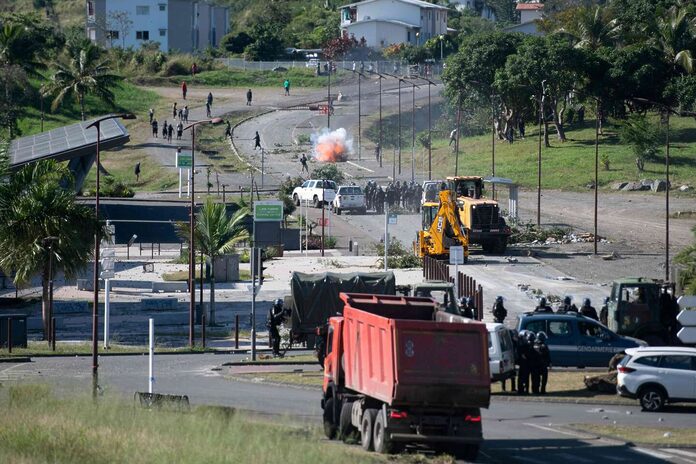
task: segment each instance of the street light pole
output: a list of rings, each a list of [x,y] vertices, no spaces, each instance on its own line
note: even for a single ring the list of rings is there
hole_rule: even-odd
[[[460,137],[461,110],[462,98],[461,91],[458,96],[457,110],[456,125],[456,129],[455,152],[455,176],[459,175],[458,174],[458,168]]]
[[[97,227],[94,237],[93,298],[92,327],[92,394],[94,400],[97,396],[98,378],[98,313],[99,291],[99,266],[100,244],[99,217],[100,195],[100,150],[101,132],[100,127],[102,122],[108,120],[117,118],[126,119],[135,119],[135,115],[128,113],[122,114],[114,114],[105,116],[94,121],[86,127],[87,129],[93,127],[97,130],[96,145],[96,177],[95,200],[95,215],[97,223]]]
[[[598,223],[598,180],[599,150],[599,136],[600,112],[601,109],[599,97],[596,100],[596,113],[595,148],[595,174],[594,197],[594,227],[593,250],[595,256],[598,252],[597,245]]]
[[[670,212],[669,196],[670,184],[670,113],[669,109],[666,109],[666,156],[665,160],[666,164],[666,175],[665,198],[665,281],[669,281],[670,276],[669,261],[670,256],[669,245]]]
[[[195,126],[206,123],[215,124],[222,122],[222,118],[215,118],[198,121],[187,126],[184,130],[191,129],[192,140],[191,151],[191,156],[190,183],[191,187],[189,233],[189,290],[190,294],[189,311],[189,344],[190,348],[194,348],[195,336],[195,274],[195,243],[194,239],[195,223],[195,130]],[[253,188],[250,192],[251,199],[253,202]]]
[[[328,64],[328,74],[327,97],[327,128],[330,129],[331,113],[331,61],[329,61]]]
[[[415,182],[415,92],[416,87],[421,88],[414,83],[412,83],[412,148],[411,171],[411,183]]]
[[[492,156],[491,160],[492,164],[492,177],[495,177],[495,148],[496,126],[496,109],[495,101],[496,95],[491,95],[492,113],[492,121],[491,144]],[[495,182],[492,182],[492,199],[495,200]]]
[[[420,77],[422,79],[428,82],[428,179],[432,179],[432,144],[431,105],[431,86],[437,86],[437,84],[428,78]]]
[[[538,169],[537,202],[537,226],[540,227],[541,192],[541,181],[542,159],[542,125],[544,117],[545,89],[545,84],[546,80],[543,80],[541,84],[541,93],[539,113],[539,129],[538,152]]]

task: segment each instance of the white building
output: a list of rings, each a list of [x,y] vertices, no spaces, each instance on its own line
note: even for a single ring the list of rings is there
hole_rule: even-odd
[[[520,14],[520,23],[504,29],[507,32],[519,32],[531,35],[544,35],[539,29],[537,25],[537,21],[543,18],[543,14],[544,4],[539,2],[535,3],[518,3],[516,9]]]
[[[439,36],[447,33],[447,7],[430,3],[420,0],[366,0],[362,2],[350,4],[340,7],[341,21],[340,26],[343,34],[354,37],[359,40],[364,37],[368,46],[378,49],[394,44],[405,43],[415,45],[422,45],[430,38]]]
[[[227,8],[217,6],[206,1],[186,0],[87,0],[87,35],[93,41],[105,47],[130,47],[139,48],[143,42],[158,42],[162,51],[176,50],[184,52],[191,52],[204,49],[210,46],[216,47],[223,36],[229,32],[229,13]]]
[[[452,3],[457,10],[471,9],[476,11],[477,7],[481,9],[481,17],[492,21],[496,21],[497,17],[494,9],[485,3],[481,4],[480,0],[453,0],[449,3]]]

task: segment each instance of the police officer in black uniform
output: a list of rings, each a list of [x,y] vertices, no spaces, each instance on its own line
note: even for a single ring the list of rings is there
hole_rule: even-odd
[[[553,312],[552,307],[548,306],[547,301],[545,297],[541,297],[539,300],[539,304],[538,305],[534,310],[534,312]]]
[[[550,352],[546,343],[548,337],[545,332],[541,331],[536,334],[536,340],[534,344],[534,351],[536,352],[539,359],[538,372],[540,382],[538,394],[546,394],[546,389],[548,378],[548,370],[551,364]]]
[[[492,309],[492,314],[494,318],[494,322],[499,323],[503,323],[507,315],[507,311],[503,303],[503,296],[497,296]]]
[[[275,299],[274,305],[270,308],[267,323],[267,328],[269,331],[269,336],[271,340],[273,356],[280,356],[280,336],[278,328],[281,323],[283,322],[284,318],[283,299]]]
[[[597,312],[595,308],[591,306],[591,301],[589,298],[585,298],[579,312],[584,316],[593,319],[597,321],[599,320]]]

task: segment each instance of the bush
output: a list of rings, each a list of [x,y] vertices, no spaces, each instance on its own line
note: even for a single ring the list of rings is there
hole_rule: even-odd
[[[289,195],[282,192],[278,192],[278,199],[283,201],[283,211],[285,219],[297,209],[292,199]]]
[[[342,183],[345,178],[343,172],[339,170],[335,164],[326,164],[322,166],[313,170],[311,174],[311,179],[320,179],[333,180],[337,184]]]
[[[641,160],[646,160],[655,159],[662,141],[661,131],[656,125],[650,122],[645,116],[637,115],[631,115],[619,128],[619,137],[621,142],[625,144],[630,145],[636,157]]]
[[[413,268],[422,267],[422,260],[410,250],[405,247],[402,242],[395,238],[391,238],[387,252],[387,261],[388,267],[394,269]],[[384,267],[384,243],[378,243],[374,245],[374,250],[379,257],[376,265],[380,268]]]
[[[304,246],[311,250],[317,250],[321,249],[321,235],[311,235],[307,237],[303,243],[303,247]],[[332,236],[324,236],[324,249],[330,249],[335,248],[337,243],[337,239]]]
[[[293,190],[304,182],[303,178],[298,176],[296,177],[288,177],[279,185],[279,194],[291,195]]]
[[[561,239],[567,234],[569,233],[569,229],[555,227],[546,229],[537,227],[535,224],[529,223],[521,224],[511,227],[512,233],[507,242],[511,244],[518,243],[528,243],[536,241],[545,242],[548,238]]]

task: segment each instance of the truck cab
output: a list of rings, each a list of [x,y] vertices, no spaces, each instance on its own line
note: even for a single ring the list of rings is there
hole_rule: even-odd
[[[635,277],[618,280],[613,283],[610,299],[607,305],[607,324],[609,328],[618,334],[634,337],[644,340],[651,345],[670,344],[670,327],[674,322],[677,313],[676,304],[673,296],[674,288],[672,284],[666,284],[658,280]]]
[[[441,310],[448,313],[460,316],[461,315],[454,292],[454,284],[450,282],[438,281],[431,281],[427,282],[422,282],[413,285],[413,297],[425,297],[434,299],[439,305]]]

